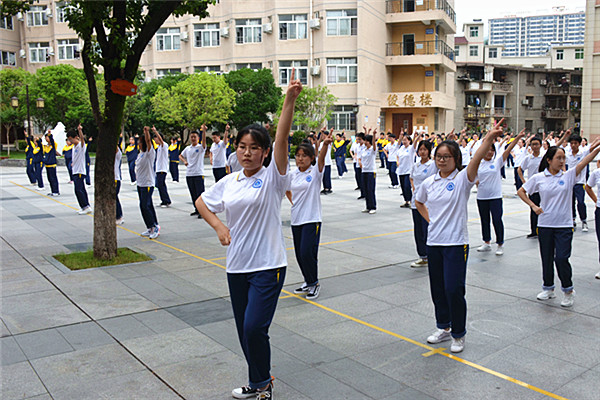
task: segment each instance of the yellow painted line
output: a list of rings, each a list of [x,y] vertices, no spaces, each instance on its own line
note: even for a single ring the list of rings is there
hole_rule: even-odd
[[[483,372],[523,387],[536,392],[558,400],[569,400],[566,398],[547,391],[483,366],[448,353],[444,352],[445,348],[436,348],[380,327],[338,311],[295,294],[286,290],[281,291],[287,295],[279,298],[286,298],[293,297],[336,315],[372,329],[399,339],[429,351],[421,355],[427,357],[436,354],[443,356]],[[218,267],[222,269],[226,269],[226,267],[211,260],[203,258],[194,254],[157,240],[146,239],[210,264]],[[73,209],[74,208],[51,197],[45,196],[21,185],[11,182],[16,185]],[[118,227],[139,236],[139,234],[126,228]]]
[[[53,197],[42,194],[38,191],[35,191],[22,185],[18,184],[14,182],[10,181],[10,183],[29,191],[42,197],[46,198],[55,202],[62,205],[77,211],[79,209],[72,206],[62,202],[58,200]]]

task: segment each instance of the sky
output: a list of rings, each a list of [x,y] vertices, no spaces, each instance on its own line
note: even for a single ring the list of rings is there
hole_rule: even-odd
[[[524,13],[533,15],[551,11],[554,6],[566,6],[568,10],[576,11],[585,10],[585,0],[502,0],[498,1],[484,0],[454,0],[455,5],[454,8],[457,15],[457,31],[456,35],[462,36],[462,25],[475,19],[482,19],[486,26],[486,37],[487,35],[487,20],[493,18],[499,18],[508,15]]]

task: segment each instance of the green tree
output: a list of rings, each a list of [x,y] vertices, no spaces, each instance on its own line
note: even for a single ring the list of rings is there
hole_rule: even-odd
[[[337,98],[329,92],[327,87],[320,85],[314,88],[304,88],[296,100],[294,118],[294,124],[307,131],[318,130],[330,117]],[[283,104],[282,100],[277,114],[279,115]],[[279,122],[276,119],[275,123]]]
[[[191,14],[200,18],[207,16],[207,7],[216,0],[179,0],[167,1],[133,0],[128,1],[110,0],[87,1],[83,0],[70,0],[65,2],[72,7],[66,8],[66,18],[71,29],[75,30],[84,43],[82,51],[82,59],[89,92],[92,111],[99,132],[97,144],[95,175],[94,230],[93,256],[103,259],[111,259],[117,256],[117,242],[115,216],[114,156],[120,134],[125,102],[125,97],[111,91],[111,81],[122,79],[133,83],[137,73],[141,57],[151,39],[170,15],[179,16]],[[33,0],[3,0],[0,10],[1,18],[29,8]],[[103,71],[103,85],[105,89],[104,107],[102,108],[98,93],[95,75],[95,66],[101,66]]]
[[[269,113],[275,113],[278,109],[279,103],[282,96],[281,88],[276,85],[271,70],[267,69],[263,69],[256,71],[246,68],[240,70],[229,72],[226,76],[226,81],[236,94],[236,105],[230,118],[232,123],[236,128],[240,129],[255,122],[270,122]]]
[[[0,70],[0,119],[2,126],[6,132],[7,143],[10,143],[10,138],[13,129],[22,125],[27,116],[27,107],[25,91],[25,85],[29,84],[32,80],[32,74],[22,69],[18,68],[16,69],[4,69]],[[11,97],[17,97],[19,102],[17,108],[12,108],[11,101]]]

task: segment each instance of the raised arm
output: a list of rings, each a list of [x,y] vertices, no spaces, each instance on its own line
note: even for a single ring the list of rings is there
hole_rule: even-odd
[[[556,146],[560,147],[564,142],[570,138],[571,134],[571,129],[569,128],[556,144]]]
[[[204,149],[206,149],[207,145],[206,138],[207,127],[204,123],[201,128],[202,136],[201,140],[201,144]]]
[[[153,149],[152,140],[150,133],[150,128],[147,126],[145,126],[144,129],[144,139],[146,143],[147,147],[146,148],[147,150],[152,149]]]
[[[302,83],[298,80],[295,79],[295,69],[292,69],[290,82],[286,94],[277,129],[275,141],[273,145],[273,158],[276,164],[278,170],[281,175],[286,174],[288,163],[288,138],[291,128],[296,100],[302,90]]]
[[[318,164],[319,172],[323,172],[326,155],[332,142],[332,139],[333,127],[330,132],[330,133],[323,135],[325,136],[322,141],[322,146],[318,156]]]
[[[503,160],[505,163],[514,148],[520,139],[525,136],[525,129],[523,129],[514,139],[513,141],[509,143],[509,144],[503,153],[502,158],[503,156]]]
[[[491,131],[487,133],[487,134],[483,140],[481,145],[476,151],[467,167],[467,175],[470,182],[473,182],[477,176],[477,172],[481,161],[494,144],[496,138],[502,135],[503,133],[502,123],[504,122],[504,118],[497,123]]]
[[[154,135],[155,142],[156,142],[158,146],[162,146],[164,143],[164,142],[161,135],[159,134],[154,125],[152,127],[152,131]]]
[[[230,125],[228,123],[225,128],[224,139],[224,146],[227,147],[229,142],[230,129]]]
[[[85,138],[83,134],[83,129],[81,125],[82,124],[79,124],[77,130],[78,128],[78,136],[80,141],[82,145],[82,146],[86,143]]]
[[[586,156],[577,164],[576,169],[576,175],[579,175],[592,160],[597,156],[600,151],[600,138],[596,138],[592,143],[590,146],[590,153]]]

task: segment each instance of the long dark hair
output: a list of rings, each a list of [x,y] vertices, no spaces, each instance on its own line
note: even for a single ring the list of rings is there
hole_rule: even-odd
[[[252,124],[245,127],[237,134],[235,142],[236,148],[238,148],[240,142],[244,135],[251,135],[252,139],[264,150],[269,150],[268,154],[263,163],[264,166],[269,166],[272,157],[271,144],[271,138],[267,130],[262,126],[258,124]]]
[[[434,156],[440,148],[444,146],[447,147],[453,158],[455,162],[456,167],[459,171],[463,169],[462,162],[462,154],[460,150],[459,145],[454,141],[446,140],[439,144],[435,151]]]
[[[549,168],[549,164],[550,160],[552,160],[556,154],[558,150],[562,150],[564,154],[564,149],[563,149],[558,146],[551,146],[544,155],[540,163],[538,170],[538,172],[542,172]]]

